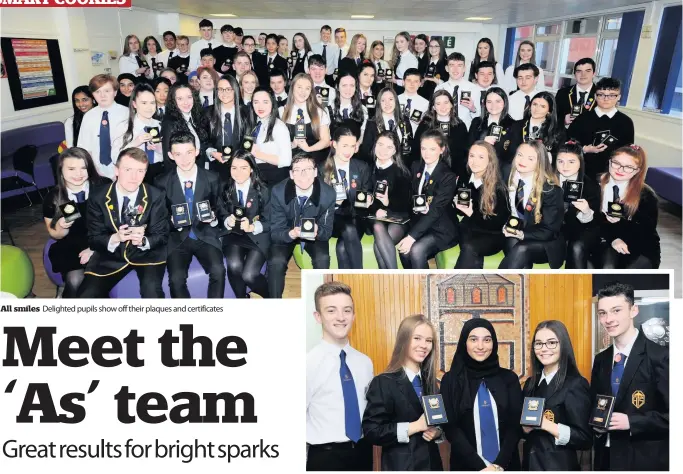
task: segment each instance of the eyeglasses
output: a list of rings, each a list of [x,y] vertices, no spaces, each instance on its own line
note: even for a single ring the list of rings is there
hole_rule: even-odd
[[[619,97],[619,94],[612,94],[596,93],[595,96],[600,99],[606,99],[613,100]]]
[[[537,350],[541,350],[545,345],[548,349],[552,350],[557,348],[559,344],[559,341],[555,340],[550,340],[545,342],[537,341],[534,342],[534,349]]]
[[[310,176],[315,170],[315,168],[305,168],[303,169],[293,169],[292,172],[295,175]]]
[[[243,46],[246,47],[254,47],[255,45],[255,43],[244,43]]]
[[[230,93],[234,92],[234,89],[232,88],[218,88],[217,91],[219,93]]]
[[[613,169],[615,170],[622,171],[626,171],[627,173],[631,173],[636,171],[640,168],[624,165],[614,160],[610,160],[610,164]]]

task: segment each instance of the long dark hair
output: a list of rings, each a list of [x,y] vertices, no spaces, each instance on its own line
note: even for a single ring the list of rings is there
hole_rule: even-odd
[[[162,49],[160,44],[157,39],[153,36],[146,36],[141,46],[142,53],[145,55],[149,55],[149,50],[147,44],[150,39],[154,41],[155,45],[156,45],[157,55],[161,53]]]
[[[272,141],[272,132],[276,122],[278,119],[278,111],[274,95],[270,88],[265,86],[257,86],[252,95],[252,99],[248,106],[249,107],[251,122],[253,122],[248,125],[252,128],[256,126],[259,119],[253,107],[253,102],[254,96],[258,93],[263,93],[267,94],[271,102],[272,108],[271,112],[268,118],[268,125],[265,142]]]
[[[431,61],[431,55],[429,52],[429,44],[433,41],[437,42],[439,45],[440,50],[439,51],[439,57],[438,62],[441,63],[445,63],[446,59],[446,53],[444,41],[439,38],[431,38],[427,43],[427,54],[429,57],[430,63]]]
[[[147,92],[151,93],[155,98],[153,87],[148,84],[143,82],[136,85],[130,97],[129,112],[128,125],[127,129],[123,136],[122,143],[122,149],[126,148],[129,143],[133,141],[134,135],[133,137],[134,122],[137,111],[133,104],[140,93]]]
[[[525,41],[521,41],[517,49],[514,64],[514,70],[520,65],[521,60],[519,51],[522,45],[530,45],[533,51],[529,63],[535,65],[536,65],[536,49],[535,45],[532,41],[528,40],[523,40]]]
[[[479,44],[484,43],[488,44],[489,48],[489,54],[486,61],[492,63],[494,68],[494,73],[496,67],[497,61],[495,60],[494,45],[490,38],[484,37],[479,40],[476,45],[474,55],[474,59],[471,64],[468,80],[471,83],[475,78],[475,73],[479,64],[482,61],[478,53],[478,48]]]
[[[304,57],[305,59],[312,50],[310,43],[305,34],[301,32],[298,32],[293,35],[292,44],[292,49],[296,50],[297,52],[300,51],[296,49],[295,42],[295,38],[298,36],[302,37],[302,38],[304,42],[304,50],[305,52]]]
[[[532,372],[528,382],[525,386],[525,395],[532,393],[534,388],[538,386],[544,366],[535,355],[534,346],[536,334],[542,329],[547,329],[553,332],[558,339],[560,352],[558,368],[557,372],[548,386],[549,392],[554,392],[561,388],[567,376],[579,374],[572,344],[569,334],[566,327],[562,322],[555,320],[547,320],[539,323],[534,332],[531,342],[530,354],[534,354],[532,358]]]
[[[184,88],[189,90],[192,94],[193,100],[193,105],[190,114],[191,118],[195,125],[195,130],[200,142],[208,140],[207,128],[208,129],[207,119],[200,102],[198,92],[191,88],[189,84],[185,84],[176,82],[170,89],[168,98],[166,104],[166,112],[164,117],[164,121],[169,121],[172,125],[171,135],[177,131],[181,130],[186,131],[190,131],[183,114],[178,107],[176,101],[176,95],[177,91]]]
[[[236,159],[240,159],[246,161],[249,165],[251,169],[250,180],[251,178],[251,187],[257,191],[259,199],[259,209],[263,210],[263,200],[262,191],[265,186],[260,176],[260,172],[255,160],[255,158],[251,153],[241,150],[236,153],[228,160],[227,165],[229,170]],[[230,202],[231,197],[235,191],[236,185],[234,180],[231,175],[227,179],[225,190],[225,194],[226,202]]]
[[[331,184],[331,177],[333,174],[335,167],[334,158],[336,154],[336,149],[334,146],[330,146],[329,154],[323,166],[323,179],[326,184]],[[341,137],[346,136],[354,136],[358,140],[358,135],[348,126],[343,125],[336,128],[331,141],[338,142]]]
[[[100,176],[89,152],[82,148],[78,147],[72,147],[65,150],[59,155],[57,163],[57,174],[56,191],[53,202],[56,209],[55,215],[50,223],[50,227],[55,229],[56,223],[62,216],[59,206],[69,201],[67,186],[63,176],[62,170],[64,165],[64,161],[68,158],[74,158],[82,160],[85,162],[88,174],[88,180],[91,186],[101,184],[103,179]]]
[[[392,142],[395,148],[394,156],[392,156],[392,160],[397,167],[399,171],[399,173],[406,177],[410,175],[410,172],[403,160],[400,144],[400,141],[396,132],[392,131],[385,130],[378,134],[377,138],[373,146],[372,154],[376,164],[377,157],[375,152],[377,141],[381,138],[389,138]]]
[[[549,109],[545,119],[539,129],[538,139],[542,140],[544,145],[549,149],[555,145],[557,140],[557,120],[555,110],[555,101],[554,97],[550,92],[542,91],[533,96],[530,103],[533,104],[533,101],[537,99],[543,99],[548,103]],[[526,123],[527,131],[531,125],[529,121],[531,116],[531,106],[525,111],[524,115],[523,122]]]
[[[210,111],[210,124],[212,139],[222,134],[224,117],[221,112],[221,102],[218,96],[218,83],[222,80],[227,80],[233,89],[233,96],[235,113],[232,118],[233,128],[237,130],[237,141],[241,140],[245,133],[246,125],[240,112],[240,100],[241,94],[238,82],[232,75],[225,74],[216,82],[216,86],[214,90],[214,104]]]
[[[451,165],[450,151],[449,150],[448,141],[446,137],[441,130],[432,128],[427,130],[421,135],[420,139],[420,143],[427,139],[433,139],[437,142],[438,146],[444,148],[444,150],[439,159],[450,167]]]
[[[508,118],[509,103],[508,96],[502,88],[495,86],[497,87],[492,87],[487,90],[484,96],[482,110],[481,120],[479,124],[479,129],[480,133],[488,129],[488,122],[490,114],[486,108],[486,99],[489,94],[495,94],[502,98],[504,102],[504,106],[499,119],[499,126]]]
[[[423,120],[430,128],[438,127],[438,115],[434,108],[436,99],[443,96],[447,97],[452,106],[450,113],[450,126],[456,127],[461,122],[457,114],[458,106],[453,103],[453,99],[450,93],[447,90],[443,89],[435,92],[432,96],[429,102],[428,110],[425,114]]]
[[[572,139],[560,144],[555,159],[555,171],[559,179],[560,176],[559,172],[557,169],[557,159],[560,153],[563,153],[575,155],[579,159],[580,165],[577,179],[580,181],[583,181],[585,172],[585,162],[581,144],[577,141]]]
[[[98,105],[96,101],[88,86],[86,85],[82,85],[77,87],[72,91],[71,98],[72,107],[74,112],[72,124],[73,136],[73,147],[77,146],[78,142],[78,136],[82,122],[83,117],[86,113],[81,112],[79,108],[75,105],[75,97],[78,93],[82,93],[89,97],[93,104],[93,108]]]
[[[352,77],[355,82],[355,92],[351,100],[351,104],[352,110],[349,118],[357,122],[361,123],[366,119],[363,110],[363,106],[360,94],[359,82],[356,74],[348,70],[341,71],[336,83],[336,93],[334,102],[332,121],[337,123],[342,122],[341,105],[341,94],[339,88],[341,80],[346,77]]]
[[[378,131],[380,134],[385,131],[384,126],[384,120],[383,113],[381,107],[381,100],[384,94],[388,93],[393,95],[395,102],[395,106],[393,114],[396,127],[397,129],[403,121],[402,115],[400,112],[400,105],[398,97],[394,89],[389,87],[384,87],[378,94],[376,102],[375,115],[375,120]]]

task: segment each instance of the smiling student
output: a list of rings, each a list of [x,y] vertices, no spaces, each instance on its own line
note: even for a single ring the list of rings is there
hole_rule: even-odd
[[[190,68],[190,54],[189,37],[180,34],[177,38],[178,53],[173,55],[172,58],[169,53],[169,58],[167,62],[167,67],[174,70],[178,76],[178,81],[186,83],[189,74],[195,70]]]
[[[545,89],[544,71],[540,68],[536,62],[535,50],[535,46],[533,42],[528,40],[524,40],[519,45],[514,63],[509,66],[505,71],[503,85],[509,93],[515,91],[519,86],[519,82],[514,80],[517,78],[516,72],[518,67],[525,64],[530,64],[537,68],[538,72],[536,75],[538,78],[538,91],[541,91]]]
[[[247,127],[245,119],[239,106],[240,89],[236,79],[232,75],[225,74],[218,82],[214,104],[208,111],[210,129],[209,133],[211,145],[206,150],[207,155],[211,161],[210,169],[218,173],[221,177],[222,182],[226,182],[230,174],[226,159],[236,152],[241,143]],[[229,153],[224,153],[227,146]]]
[[[430,110],[430,104],[428,100],[417,94],[421,81],[421,76],[419,72],[416,68],[406,69],[403,78],[404,92],[398,96],[399,102],[401,106],[401,111],[405,121],[410,123],[412,130],[414,136],[423,118],[424,114]]]
[[[394,39],[394,44],[392,52],[392,60],[391,64],[394,71],[394,76],[391,81],[395,84],[396,91],[399,96],[403,91],[403,79],[405,74],[408,69],[419,69],[419,63],[411,49],[411,38],[408,32],[404,31],[397,34]]]
[[[399,151],[406,166],[410,165],[414,140],[411,126],[405,119],[401,112],[398,98],[395,91],[388,87],[383,89],[378,93],[377,100],[378,105],[375,109],[373,116],[369,120],[364,133],[362,143],[359,154],[361,158],[369,159],[372,155],[378,135],[385,131],[393,131],[397,136],[400,143],[400,149]]]
[[[278,69],[284,72],[288,76],[289,70],[287,60],[278,54],[278,36],[274,34],[268,34],[266,40],[266,47],[267,51],[265,59],[266,59],[266,64],[267,72],[273,71],[274,69]]]
[[[161,46],[154,36],[147,36],[143,41],[142,48],[142,52],[147,62],[150,66],[153,74],[153,78],[156,78],[161,71],[165,67],[163,62],[160,57],[161,55]]]
[[[177,37],[173,31],[168,30],[163,33],[163,37],[164,45],[166,49],[162,51],[160,50],[156,59],[162,63],[164,68],[168,68],[169,60],[178,55],[180,51],[177,47]]]
[[[123,52],[119,59],[119,74],[129,73],[132,74],[136,77],[142,77],[150,80],[154,78],[154,72],[147,61],[142,54],[140,40],[136,35],[128,35],[124,40],[124,45]]]
[[[323,25],[320,30],[320,42],[311,45],[311,49],[314,54],[321,56],[321,63],[325,70],[324,73],[324,81],[319,81],[314,75],[314,81],[316,82],[316,86],[321,85],[320,82],[327,82],[327,86],[334,86],[334,81],[333,74],[338,65],[340,51],[337,45],[332,42],[332,28],[328,25]]]
[[[314,90],[317,98],[319,102],[323,107],[327,107],[335,102],[336,98],[336,89],[327,84],[326,73],[327,67],[322,56],[317,54],[315,54],[309,57],[309,74],[313,80]]]
[[[205,49],[212,49],[220,44],[220,42],[213,39],[213,24],[210,20],[202,19],[199,23],[199,30],[201,38],[193,43],[190,49],[190,56],[189,71],[195,71],[200,65],[201,55],[201,51]]]
[[[568,128],[576,117],[586,112],[591,112],[596,105],[595,96],[595,86],[593,82],[595,75],[596,65],[592,58],[582,58],[575,63],[573,70],[576,83],[561,89],[557,93],[555,97],[557,105],[557,117],[558,123],[564,124]],[[578,113],[572,112],[575,106],[579,107]]]
[[[437,86],[435,91],[444,90],[448,91],[453,99],[458,105],[457,115],[465,124],[468,128],[474,118],[480,115],[481,101],[479,87],[464,79],[465,69],[465,57],[460,53],[454,52],[449,55],[447,59],[447,66],[449,74],[448,81]],[[470,97],[463,98],[463,92],[469,93]]]
[[[538,86],[539,82],[539,69],[533,64],[526,63],[521,65],[514,70],[514,78],[516,81],[517,89],[509,94],[509,114],[515,120],[522,120],[525,114],[530,108],[532,98],[540,92],[544,90]]]
[[[87,85],[77,86],[72,92],[71,101],[74,114],[65,120],[64,124],[65,136],[65,141],[68,149],[78,145],[78,138],[81,125],[85,114],[90,110],[97,105],[92,93]]]
[[[488,38],[481,38],[477,44],[477,45],[473,60],[470,64],[469,71],[467,75],[468,81],[473,82],[478,82],[478,78],[476,76],[480,69],[480,64],[485,62],[491,65],[492,72],[498,81],[502,81],[504,77],[504,72],[500,63],[496,61],[493,42]]]
[[[293,37],[292,43],[294,46],[293,50],[297,53],[291,76],[294,77],[301,73],[308,73],[308,58],[314,54],[311,46],[305,34],[298,31]]]
[[[117,78],[118,86],[118,90],[115,97],[115,102],[128,108],[130,103],[130,98],[136,83],[136,79],[134,75],[129,73],[121,73]]]
[[[433,38],[429,42],[427,59],[423,76],[422,84],[418,92],[425,99],[430,100],[437,86],[449,79],[447,68],[445,45],[441,39]]]
[[[354,302],[350,287],[343,283],[332,281],[320,285],[315,292],[315,319],[322,327],[322,340],[306,355],[306,415],[307,471],[333,470],[350,471],[372,471],[372,443],[363,437],[361,422],[366,406],[366,393],[373,376],[373,363],[366,355],[351,347],[348,337],[356,316]]]
[[[189,85],[177,83],[171,89],[168,96],[166,113],[162,122],[162,150],[164,158],[164,166],[167,170],[174,169],[176,165],[170,158],[170,137],[180,131],[191,133],[195,138],[195,147],[202,150],[198,160],[199,166],[208,169],[209,161],[206,157],[205,153],[208,146],[208,132],[207,117],[200,103],[198,95]]]

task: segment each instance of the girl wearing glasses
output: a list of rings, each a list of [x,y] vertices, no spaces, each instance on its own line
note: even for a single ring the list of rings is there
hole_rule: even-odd
[[[580,471],[577,455],[577,451],[589,449],[592,444],[592,431],[588,424],[592,403],[587,380],[581,376],[578,370],[572,345],[567,329],[562,322],[554,320],[540,322],[534,333],[531,349],[535,356],[532,360],[532,374],[525,382],[523,392],[525,397],[545,398],[544,412],[541,426],[537,428],[523,426],[526,440],[523,450],[522,470],[539,471]]]
[[[437,86],[442,83],[448,81],[449,77],[447,69],[446,58],[446,53],[444,44],[441,39],[430,39],[428,49],[428,61],[423,75],[424,79],[420,88],[417,93],[428,100],[430,100]]]
[[[602,258],[602,267],[607,269],[626,268],[646,269],[659,267],[661,260],[660,240],[656,229],[658,216],[657,198],[655,192],[644,182],[647,169],[647,159],[645,151],[639,145],[630,145],[616,150],[610,159],[608,172],[603,174],[600,179],[601,197],[601,235],[605,242],[600,251]],[[615,215],[614,210],[621,212],[621,218]],[[613,209],[615,202],[620,208]]]

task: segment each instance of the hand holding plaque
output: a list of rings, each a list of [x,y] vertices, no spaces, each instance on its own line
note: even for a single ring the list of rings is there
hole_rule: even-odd
[[[211,222],[214,217],[210,205],[210,201],[205,200],[196,203],[197,211],[198,216],[200,221],[205,222]]]
[[[520,218],[514,216],[510,216],[504,227],[507,232],[513,234],[517,234],[523,228],[523,224]]]
[[[441,394],[422,396],[421,400],[427,425],[431,426],[448,423],[448,420],[443,399]]]
[[[73,200],[68,202],[60,205],[60,209],[63,215],[65,223],[70,223],[76,220],[81,217],[82,217],[78,209],[77,205]]]
[[[238,205],[233,205],[233,215],[235,219],[236,224],[231,230],[233,233],[242,234],[243,232],[241,228],[241,224],[242,220],[246,218],[246,208],[242,206]]]
[[[590,425],[601,430],[608,430],[611,416],[613,411],[615,398],[614,396],[604,395],[597,395],[591,411],[589,422]]]
[[[189,210],[189,206],[186,202],[181,204],[176,204],[172,205],[172,222],[175,227],[184,227],[189,226],[192,224]]]
[[[368,208],[371,204],[371,197],[367,192],[363,191],[359,191],[356,193],[356,197],[355,201],[354,206],[360,208]]]
[[[578,181],[574,181],[566,180],[563,185],[564,191],[564,202],[572,202],[581,199],[583,187],[583,182]]]
[[[315,218],[301,218],[300,234],[300,238],[307,240],[315,240]]]
[[[521,417],[520,424],[524,426],[535,427],[540,427],[542,423],[543,419],[545,400],[544,398],[534,397],[525,397],[524,404]]]
[[[576,117],[580,115],[582,111],[582,107],[581,104],[576,104],[572,106],[571,115],[571,117]]]
[[[386,194],[388,187],[387,183],[384,181],[377,181],[375,187],[375,195],[382,195]]]
[[[158,127],[144,127],[145,132],[151,135],[152,139],[150,141],[151,143],[156,144],[161,142],[160,128]]]
[[[493,125],[490,132],[490,136],[494,137],[496,141],[499,141],[502,135],[503,129],[503,127],[499,125]]]
[[[467,207],[470,205],[471,199],[471,189],[467,188],[460,188],[457,192],[457,204],[463,206]]]
[[[619,202],[610,201],[608,204],[607,215],[611,217],[620,219],[624,217],[624,205]]]
[[[416,213],[427,211],[428,207],[428,205],[426,195],[422,194],[418,195],[414,195],[413,198],[413,211]]]

